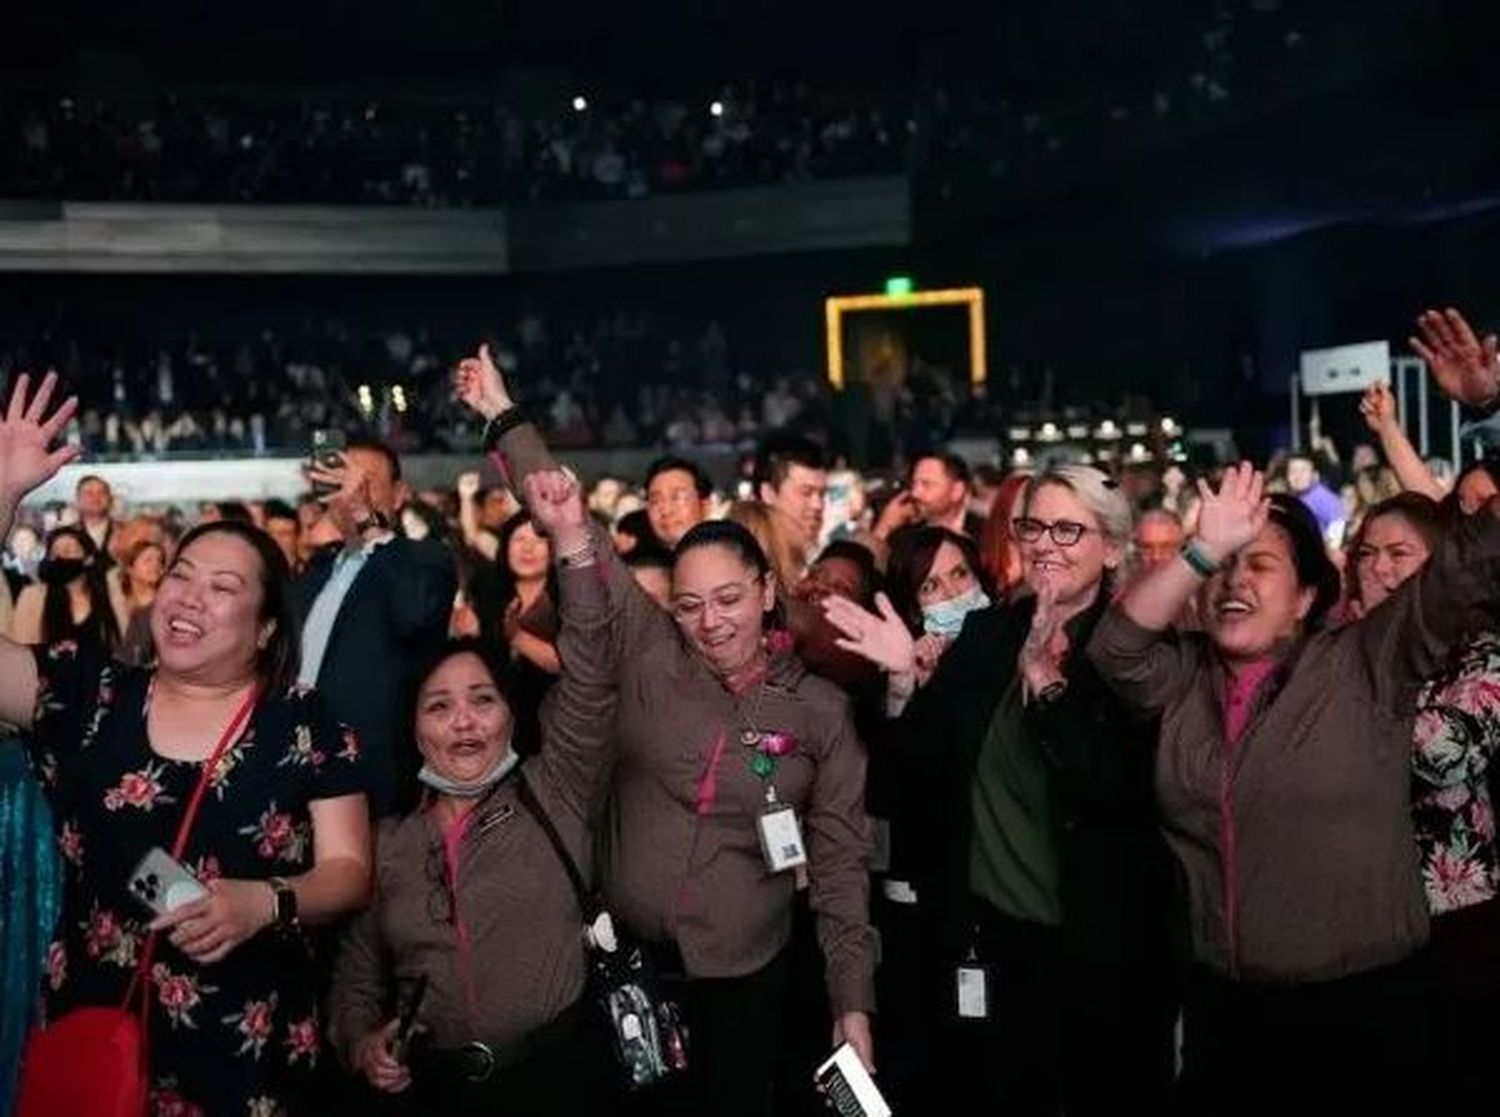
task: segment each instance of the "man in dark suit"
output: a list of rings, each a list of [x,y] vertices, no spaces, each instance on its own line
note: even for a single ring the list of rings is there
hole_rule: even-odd
[[[316,482],[337,488],[325,501],[328,516],[343,537],[343,547],[316,556],[294,586],[303,627],[300,682],[317,687],[334,715],[357,731],[371,782],[370,805],[376,818],[400,812],[415,802],[416,753],[411,741],[410,690],[417,667],[445,641],[457,583],[454,561],[446,547],[432,540],[414,541],[399,536],[391,529],[404,486],[396,453],[377,442],[355,441],[343,451],[343,469],[312,468],[308,475]]]

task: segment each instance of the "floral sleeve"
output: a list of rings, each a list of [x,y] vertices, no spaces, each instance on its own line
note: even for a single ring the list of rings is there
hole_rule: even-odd
[[[316,691],[302,690],[297,693],[296,710],[288,758],[291,763],[306,767],[310,783],[307,798],[314,801],[368,792],[368,777],[356,731],[332,717]]]
[[[91,746],[115,698],[118,667],[102,653],[82,647],[75,641],[61,641],[34,649],[38,680],[36,709],[26,741],[33,767],[44,793],[56,808],[70,803],[76,791],[78,758]]]

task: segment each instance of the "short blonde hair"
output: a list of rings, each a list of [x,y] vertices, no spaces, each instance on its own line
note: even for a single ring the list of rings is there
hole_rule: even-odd
[[[1020,505],[1024,513],[1029,510],[1036,493],[1044,485],[1053,484],[1069,489],[1093,515],[1106,539],[1123,547],[1129,544],[1133,529],[1133,516],[1129,503],[1113,480],[1100,470],[1085,465],[1065,464],[1051,466],[1028,480]]]

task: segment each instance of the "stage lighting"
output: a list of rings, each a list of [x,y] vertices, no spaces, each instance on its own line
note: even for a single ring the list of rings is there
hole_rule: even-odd
[[[722,117],[725,111],[723,102],[716,100],[711,103],[709,110],[710,114],[714,117]]]
[[[581,113],[587,110],[588,106],[587,99],[581,95],[576,95],[572,101],[572,107],[575,112]]]

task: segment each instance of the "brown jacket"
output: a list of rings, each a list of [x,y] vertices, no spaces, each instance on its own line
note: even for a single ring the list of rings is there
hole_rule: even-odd
[[[373,905],[358,917],[340,945],[331,997],[330,1032],[339,1051],[350,1061],[362,1036],[392,1017],[393,994],[425,973],[430,982],[418,1017],[438,1046],[454,1046],[473,1040],[504,1045],[548,1022],[576,1001],[584,989],[583,917],[564,869],[539,824],[518,800],[516,773],[510,774],[477,806],[460,844],[456,907],[469,937],[468,952],[460,951],[450,910],[441,830],[428,809],[382,823],[377,840],[377,895]],[[604,590],[595,570],[575,569],[560,571],[563,623],[558,644],[564,672],[542,707],[542,752],[523,764],[524,775],[586,875],[592,870],[590,818],[599,802],[608,767],[615,703]]]
[[[607,581],[619,682],[618,745],[604,883],[607,900],[629,928],[649,941],[676,944],[692,976],[717,977],[748,975],[770,962],[790,940],[794,880],[792,873],[769,874],[764,866],[755,822],[765,802],[763,782],[749,769],[749,754],[738,738],[748,723],[760,731],[791,733],[798,745],[778,762],[774,778],[778,797],[796,806],[810,860],[810,897],[824,958],[832,1012],[873,1011],[877,940],[868,920],[868,859],[873,832],[864,808],[866,754],[854,731],[847,699],[835,686],[809,673],[793,655],[776,656],[762,691],[735,698],[683,640],[671,618],[639,590],[628,570],[609,553],[596,568]],[[556,466],[534,429],[524,424],[501,440],[500,466],[516,483],[530,472]],[[695,810],[700,786],[712,766],[717,787],[714,805],[705,816]]]
[[[1098,628],[1087,652],[1103,676],[1131,705],[1163,716],[1155,782],[1166,835],[1187,879],[1195,959],[1224,975],[1269,982],[1307,982],[1334,979],[1395,962],[1415,952],[1426,940],[1428,923],[1410,811],[1412,721],[1417,690],[1463,633],[1472,609],[1495,598],[1500,577],[1500,522],[1484,514],[1461,525],[1423,571],[1363,620],[1333,632],[1318,633],[1287,649],[1279,671],[1258,695],[1256,708],[1237,747],[1226,750],[1223,731],[1226,672],[1204,633],[1161,634],[1138,627],[1115,605]]]

